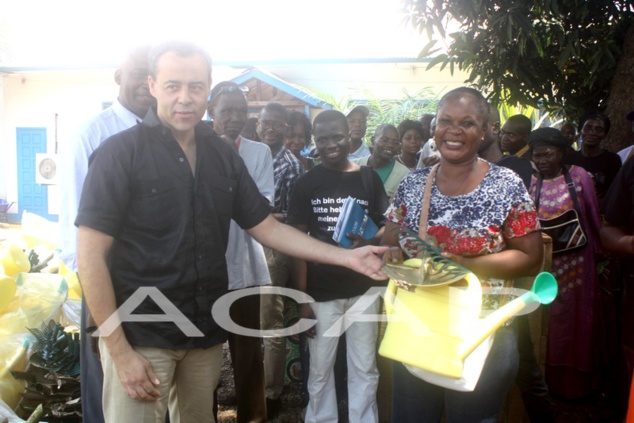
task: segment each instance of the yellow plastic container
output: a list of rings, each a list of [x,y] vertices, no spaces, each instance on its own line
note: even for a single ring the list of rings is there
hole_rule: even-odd
[[[15,244],[11,244],[1,252],[1,262],[4,268],[5,274],[10,277],[14,277],[21,272],[30,272],[31,266],[28,257],[22,249]]]
[[[0,275],[0,316],[13,300],[15,296],[16,290],[16,284],[15,280],[5,275]]]

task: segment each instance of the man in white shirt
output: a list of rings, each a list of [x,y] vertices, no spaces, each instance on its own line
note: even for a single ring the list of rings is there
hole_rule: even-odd
[[[270,148],[263,143],[250,140],[240,135],[247,119],[248,107],[246,97],[237,84],[229,81],[224,81],[215,86],[211,93],[207,111],[213,119],[213,130],[225,141],[235,147],[262,195],[268,200],[269,204],[273,205],[275,192],[273,162]],[[261,346],[261,339],[229,332],[228,339],[234,376],[237,412],[237,422],[264,423],[267,419],[265,392],[263,356]],[[272,284],[263,247],[236,223],[233,219],[230,225],[227,249],[225,255],[227,263],[229,290],[234,290]],[[260,295],[249,295],[236,300],[230,310],[230,316],[236,324],[251,329],[260,329]]]
[[[131,50],[114,74],[115,81],[119,86],[119,95],[112,105],[85,123],[82,127],[71,139],[67,147],[63,152],[60,179],[60,213],[59,217],[62,245],[61,259],[72,272],[77,270],[76,258],[77,230],[74,223],[85,178],[88,170],[89,158],[93,151],[110,136],[136,125],[156,102],[150,94],[147,81],[149,72],[147,55],[150,46],[143,46]],[[104,419],[101,399],[103,376],[99,357],[93,350],[90,342],[82,342],[80,350],[82,411],[84,421],[94,423],[102,423]],[[87,340],[88,312],[82,300],[81,333],[82,340]]]

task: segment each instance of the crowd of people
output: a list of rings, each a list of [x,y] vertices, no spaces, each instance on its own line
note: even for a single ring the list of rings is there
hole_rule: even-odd
[[[600,147],[609,134],[610,120],[599,112],[590,112],[574,125],[534,129],[530,118],[518,114],[501,122],[499,113],[478,90],[461,86],[443,95],[434,114],[379,125],[373,134],[366,134],[370,110],[361,104],[346,112],[324,110],[312,118],[271,101],[250,122],[248,100],[239,85],[226,80],[211,87],[211,61],[204,50],[190,43],[171,42],[133,50],[114,75],[120,94],[112,106],[83,126],[68,148],[61,185],[61,223],[65,262],[78,273],[84,292],[82,307],[82,408],[85,422],[213,422],[218,400],[237,404],[237,422],[262,422],[274,419],[281,412],[286,356],[284,301],[296,300],[299,317],[315,324],[301,327],[304,422],[439,422],[444,413],[447,422],[496,422],[512,385],[519,386],[529,418],[534,422],[555,422],[551,399],[575,400],[595,395],[609,396],[614,414],[625,413],[634,352],[627,281],[632,279],[632,265],[618,258],[634,255],[634,196],[631,151],[618,155]],[[382,267],[403,228],[432,240],[449,258],[475,273],[484,285],[505,287],[539,272],[543,264],[542,225],[572,209],[584,234],[578,246],[553,253],[551,271],[558,281],[559,295],[549,308],[550,320],[544,373],[534,353],[526,316],[520,316],[497,330],[476,388],[470,392],[451,391],[416,377],[401,363],[377,357],[382,325],[362,314],[381,315],[382,300],[363,294],[388,284]],[[343,250],[332,238],[343,202],[352,196],[380,229],[371,239],[349,233],[352,246]],[[235,379],[235,399],[215,398],[222,359],[222,344],[228,339]],[[226,330],[229,321],[240,330]],[[98,328],[100,338],[90,336]]]

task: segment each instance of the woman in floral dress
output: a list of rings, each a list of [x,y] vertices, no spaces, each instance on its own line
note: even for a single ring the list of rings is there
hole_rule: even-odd
[[[449,257],[472,271],[483,281],[495,284],[518,277],[534,274],[540,269],[542,257],[542,244],[533,203],[519,177],[511,170],[497,166],[478,158],[477,153],[488,125],[489,106],[479,91],[463,87],[448,92],[440,101],[437,112],[437,123],[434,139],[441,155],[440,163],[433,177],[427,223],[427,233]],[[433,385],[411,375],[402,363],[394,362],[392,422],[439,422],[444,408],[448,423],[463,422],[495,422],[517,373],[518,364],[517,337],[513,324],[498,329],[478,383],[473,392],[459,392]],[[411,172],[403,181],[386,213],[388,221],[383,242],[388,245],[398,245],[397,233],[403,226],[418,234],[423,193],[432,167]]]
[[[599,349],[603,343],[599,342],[600,296],[595,256],[600,250],[600,219],[598,202],[592,179],[585,169],[571,165],[568,171],[573,183],[581,210],[577,210],[588,240],[586,246],[581,249],[554,255],[552,263],[552,273],[556,276],[559,287],[558,297],[550,306],[550,319],[545,374],[550,393],[566,399],[586,397],[596,386],[598,381]],[[552,128],[541,128],[531,132],[530,143],[534,161],[543,179],[539,197],[538,218],[549,219],[559,216],[567,210],[575,208],[563,171],[563,159],[567,150],[567,142],[559,130]],[[529,192],[537,204],[537,177],[533,176]]]

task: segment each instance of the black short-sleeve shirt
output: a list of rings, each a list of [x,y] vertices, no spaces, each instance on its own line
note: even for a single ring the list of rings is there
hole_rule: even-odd
[[[150,111],[142,123],[111,137],[92,154],[75,225],[88,227],[114,237],[108,263],[118,307],[141,287],[155,287],[203,333],[204,337],[188,337],[173,322],[125,322],[122,326],[131,345],[174,349],[207,348],[223,341],[226,335],[211,318],[212,304],[227,291],[227,274],[225,256],[230,220],[234,219],[244,229],[255,226],[268,216],[270,208],[250,176],[241,158],[203,122],[196,126],[196,160],[195,177],[185,155],[169,129],[161,125],[154,112]],[[165,314],[151,298],[146,298],[135,310],[134,314]]]
[[[587,157],[583,155],[582,151],[575,152],[570,159],[570,164],[580,166],[590,173],[593,179],[597,196],[601,203],[621,166],[621,161],[619,156],[615,153],[604,150],[600,155],[592,157]]]
[[[531,182],[531,178],[534,172],[531,161],[525,158],[512,155],[508,155],[500,159],[496,164],[510,169],[517,173],[523,181],[524,185],[527,189],[530,187]]]

